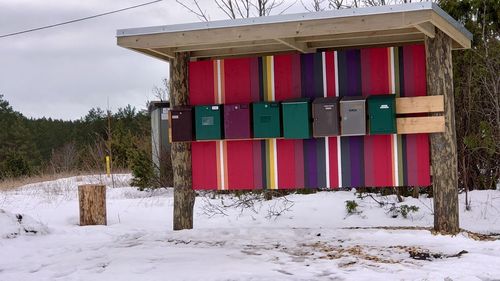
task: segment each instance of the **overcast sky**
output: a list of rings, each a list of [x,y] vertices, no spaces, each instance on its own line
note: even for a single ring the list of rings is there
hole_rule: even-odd
[[[0,39],[0,91],[16,110],[29,117],[50,117],[60,119],[78,119],[83,116],[93,107],[106,108],[108,97],[111,111],[129,104],[139,108],[145,108],[146,101],[154,99],[153,86],[161,86],[161,80],[168,76],[168,63],[116,46],[116,29],[157,25],[165,25],[200,21],[197,17],[187,11],[173,0],[164,0],[162,2],[90,20],[45,30]],[[0,35],[88,16],[147,2],[147,0],[0,0]],[[224,15],[215,9],[212,0],[202,0],[212,19],[225,19]],[[295,12],[303,10],[299,3],[288,12]]]

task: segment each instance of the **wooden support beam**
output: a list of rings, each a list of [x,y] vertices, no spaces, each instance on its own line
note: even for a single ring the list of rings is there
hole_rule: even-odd
[[[362,32],[345,33],[335,34],[331,34],[315,36],[304,36],[295,38],[297,42],[308,42],[308,43],[312,42],[333,40],[348,39],[374,37],[401,35],[419,34],[422,32],[417,29],[413,27],[408,28],[394,29]]]
[[[211,50],[207,50],[197,51],[191,52],[191,57],[198,58],[210,58],[223,57],[245,55],[258,54],[260,55],[265,53],[269,53],[290,52],[290,51],[295,52],[296,50],[285,45],[277,43],[278,44],[271,45],[251,47],[231,48]]]
[[[171,157],[173,173],[174,197],[173,230],[193,229],[193,212],[195,200],[195,193],[192,188],[191,146],[190,142],[176,142],[171,144]],[[171,94],[170,99],[170,103],[171,107],[181,106],[189,104],[188,69],[189,53],[185,52],[175,53],[174,58],[170,65]]]
[[[305,42],[298,42],[293,38],[277,38],[276,41],[281,43],[285,45],[302,53],[308,53],[315,52],[315,49],[309,48]]]
[[[452,39],[445,33],[437,29],[434,38],[426,37],[425,39],[427,82],[427,93],[431,96],[444,96],[444,109],[445,129],[444,133],[430,134],[432,172],[433,176],[432,180],[434,201],[434,229],[437,233],[456,235],[459,231],[458,179],[457,164],[457,153],[453,83],[452,54]]]
[[[190,45],[179,47],[173,48],[173,51],[178,52],[188,52],[204,50],[208,50],[225,49],[230,48],[247,47],[251,47],[264,46],[269,45],[276,44],[276,40],[253,40],[251,41],[233,42],[229,43],[209,44],[202,44]]]
[[[415,25],[416,28],[428,37],[433,38],[435,37],[435,27],[432,23],[428,22],[424,22],[426,23],[423,23]]]
[[[404,114],[421,113],[444,112],[444,100],[443,96],[419,96],[417,97],[402,97],[396,98],[396,114]]]
[[[428,133],[441,133],[445,131],[445,120],[443,116],[434,116],[430,117],[402,117],[396,119],[397,125],[397,134],[405,134]]]
[[[344,39],[332,40],[317,42],[312,42],[308,45],[312,48],[319,49],[344,47],[363,46],[363,47],[368,46],[390,44],[397,44],[403,42],[423,42],[425,36],[421,34],[412,34],[410,35],[402,35],[384,36],[378,37],[358,38]]]

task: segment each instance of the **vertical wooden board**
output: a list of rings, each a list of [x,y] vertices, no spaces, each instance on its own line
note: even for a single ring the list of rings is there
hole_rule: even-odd
[[[345,187],[355,187],[364,186],[364,136],[355,136],[353,137],[341,137],[341,154],[342,176],[342,185]],[[361,63],[361,51],[357,49],[337,51],[338,65],[338,82],[339,96],[362,96]]]
[[[303,162],[299,163],[295,160],[303,158],[298,154],[303,152],[295,149],[297,144],[302,142],[302,140],[276,140],[277,157],[278,189],[285,189],[302,188],[304,183],[299,180],[303,177],[304,170],[303,167]],[[300,55],[278,55],[274,57],[274,92],[276,101],[283,101],[300,97],[301,93],[300,79],[297,79],[300,72]]]
[[[193,142],[191,147],[192,151],[192,167],[193,185],[193,189],[198,190],[217,190],[219,186],[218,181],[218,174],[220,177],[220,171],[218,171],[216,149],[217,151],[217,142],[213,141],[208,142]]]
[[[340,154],[338,150],[338,146],[337,142],[339,137],[328,137],[328,162],[329,184],[330,188],[336,188],[340,187],[339,178],[339,169],[338,165]],[[326,97],[333,97],[338,96],[336,80],[337,73],[335,72],[337,61],[335,61],[335,52],[331,51],[329,52],[325,52],[325,67],[324,82],[326,86]]]
[[[220,188],[217,177],[220,172],[218,164],[219,162],[217,152],[218,143],[214,141],[209,142],[192,142],[191,146],[192,156],[192,171],[193,189],[216,189]],[[189,96],[191,105],[213,104],[217,102],[216,98],[217,92],[217,66],[216,61],[207,60],[209,61],[189,62]]]
[[[325,52],[325,66],[326,76],[325,74],[327,92],[326,96],[329,97],[334,97],[337,95],[336,90],[336,86],[335,75],[336,77],[335,68],[335,52],[331,51],[329,52]]]
[[[430,183],[430,160],[429,155],[430,151],[428,134],[410,134],[402,136],[404,144],[404,165],[404,184],[410,186],[428,186]],[[425,51],[424,45],[410,45],[399,48],[399,60],[400,75],[400,92],[403,97],[423,96],[427,95],[426,80]]]
[[[189,62],[189,101],[190,105],[196,105],[211,104],[215,102],[214,98],[214,94],[216,94],[215,88],[216,84],[215,83],[216,74],[214,71],[215,61],[209,60],[205,61]]]
[[[338,141],[338,137],[328,137],[328,141],[329,151],[328,149],[329,157],[329,171],[330,188],[336,188],[340,187],[339,178],[339,173],[338,160],[339,154],[337,142]]]
[[[392,166],[393,156],[391,146],[392,135],[368,135],[364,137],[364,157],[365,185],[381,187],[394,185],[392,178]],[[361,66],[362,94],[363,96],[387,94],[391,92],[390,61],[390,57],[389,48],[367,48],[361,50]]]
[[[228,189],[255,189],[254,176],[253,150],[254,146],[252,140],[244,141],[229,141],[225,142],[225,148],[223,152],[226,160],[224,167],[224,171],[227,176],[227,185]],[[224,72],[221,74],[224,75],[224,100],[226,104],[237,103],[249,103],[253,101],[252,92],[252,70],[255,71],[252,67],[252,61],[256,59],[246,58],[241,58],[237,59],[228,59],[224,60]]]

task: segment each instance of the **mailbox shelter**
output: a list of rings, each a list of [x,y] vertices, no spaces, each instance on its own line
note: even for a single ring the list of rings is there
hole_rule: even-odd
[[[117,42],[120,46],[170,63],[170,77],[172,85],[171,107],[243,103],[253,103],[253,140],[221,140],[172,143],[175,197],[174,210],[174,229],[191,228],[192,224],[193,189],[261,189],[308,188],[331,189],[341,187],[432,186],[434,195],[435,229],[442,232],[453,233],[458,232],[458,205],[456,144],[454,116],[452,67],[452,50],[471,48],[472,34],[433,2],[423,2],[389,6],[383,6],[219,21],[125,29],[117,30]],[[387,94],[395,95],[396,130],[375,135],[314,137],[303,139],[283,139],[277,125],[273,125],[273,131],[258,129],[280,117],[278,102],[299,98],[349,97],[356,98]]]

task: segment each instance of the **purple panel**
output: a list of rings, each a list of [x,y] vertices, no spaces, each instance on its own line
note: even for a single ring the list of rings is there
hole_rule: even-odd
[[[250,108],[249,104],[225,104],[224,107],[224,127],[225,139],[246,139],[251,138],[250,123],[251,125],[250,116]]]

